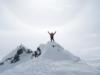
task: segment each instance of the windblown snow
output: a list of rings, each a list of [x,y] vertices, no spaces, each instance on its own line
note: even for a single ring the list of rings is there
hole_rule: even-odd
[[[0,72],[0,75],[9,75],[7,74],[12,75],[100,75],[99,71],[93,67],[92,67],[89,65],[85,63],[82,60],[81,61],[79,57],[75,56],[66,50],[58,44],[55,42],[48,42],[47,44],[43,44],[38,47],[37,50],[40,49],[41,51],[41,55],[40,55],[37,57],[34,56],[34,52],[32,52],[32,55],[30,52],[30,56],[33,55],[33,57],[26,61],[22,62],[27,56],[26,56],[27,54],[24,55],[24,58],[22,54],[21,58],[21,62],[19,61],[15,63],[12,64],[6,64],[6,68],[8,68],[9,65],[12,66],[10,65],[15,65],[17,66],[4,70],[6,71]],[[0,71],[2,68],[5,64],[5,63],[0,66]],[[15,64],[19,62],[20,62],[20,64]],[[39,53],[36,50],[37,54]]]

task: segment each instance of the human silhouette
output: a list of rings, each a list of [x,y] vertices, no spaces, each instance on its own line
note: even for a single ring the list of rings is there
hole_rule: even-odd
[[[50,33],[48,30],[48,32],[50,36],[51,42],[53,41],[54,43],[54,35],[56,34],[56,30],[53,34],[53,32]]]

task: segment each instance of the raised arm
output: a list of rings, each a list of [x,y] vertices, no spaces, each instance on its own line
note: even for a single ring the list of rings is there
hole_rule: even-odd
[[[56,31],[53,33],[56,34]]]
[[[48,34],[50,34],[50,32],[48,30]]]

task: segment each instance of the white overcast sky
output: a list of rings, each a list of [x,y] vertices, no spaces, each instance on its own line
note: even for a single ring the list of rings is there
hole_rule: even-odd
[[[57,43],[61,44],[64,48],[70,51],[76,55],[81,56],[81,57],[95,50],[100,50],[100,0],[0,0],[0,56],[1,58],[14,49],[18,46],[18,45],[23,44],[27,47],[35,50],[38,45],[46,42],[49,41],[49,36],[47,32],[48,30],[51,31],[57,31],[57,34],[55,35],[55,39]]]

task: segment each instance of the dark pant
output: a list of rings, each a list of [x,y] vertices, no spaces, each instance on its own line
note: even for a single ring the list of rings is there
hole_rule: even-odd
[[[51,38],[51,42],[54,41],[54,38]]]

